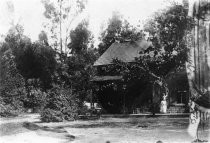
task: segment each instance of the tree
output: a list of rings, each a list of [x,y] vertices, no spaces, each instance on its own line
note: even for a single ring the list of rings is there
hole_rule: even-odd
[[[92,82],[91,83],[91,78],[94,76],[95,72],[94,68],[93,67],[93,63],[96,59],[97,58],[97,54],[94,49],[90,49],[86,51],[83,51],[83,53],[79,55],[70,57],[68,60],[68,69],[70,77],[71,83],[70,83],[75,93],[76,92],[78,94],[79,98],[81,101],[82,103],[85,99],[86,101],[87,94],[90,90],[94,90],[94,86]]]
[[[49,46],[47,34],[45,31],[41,31],[39,35],[38,34],[39,42],[46,45],[47,46]]]
[[[0,48],[0,94],[0,106],[1,110],[0,112],[0,116],[7,116],[12,114],[16,114],[15,111],[19,111],[22,110],[23,106],[23,102],[22,102],[24,99],[26,94],[25,87],[25,83],[24,79],[20,73],[18,72],[17,67],[15,62],[15,58],[10,47],[5,43],[1,43]]]
[[[68,73],[70,77],[70,84],[74,90],[74,91],[78,93],[79,97],[79,98],[82,102],[86,99],[87,93],[93,88],[93,84],[90,81],[92,77],[95,73],[93,66],[94,61],[97,59],[97,50],[93,48],[93,44],[91,32],[88,29],[88,23],[87,21],[83,21],[73,30],[70,32],[71,42],[68,47],[71,51],[72,56],[68,57],[67,61],[66,62],[68,66]]]
[[[145,31],[149,32],[150,36],[150,38],[149,38],[152,42],[153,43],[153,47],[145,51],[144,57],[155,64],[151,65],[155,68],[151,68],[156,75],[162,76],[166,76],[170,71],[175,70],[175,71],[180,70],[183,68],[185,63],[187,59],[187,49],[186,40],[185,35],[186,37],[186,32],[190,30],[192,26],[193,22],[187,15],[187,10],[181,5],[173,4],[170,8],[160,14],[158,14],[145,25]],[[155,70],[158,69],[160,70]]]
[[[47,44],[47,38],[43,31],[41,35],[40,33],[40,41],[32,43],[29,38],[24,35],[24,30],[22,26],[21,25],[17,25],[13,27],[9,30],[9,31],[5,38],[5,42],[3,42],[3,47],[7,47],[11,53],[12,57],[12,62],[14,62],[15,68],[17,73],[21,76],[24,83],[23,88],[24,86],[25,95],[27,95],[28,96],[21,97],[21,100],[24,105],[25,108],[34,108],[32,109],[40,108],[44,102],[45,98],[44,96],[46,91],[52,87],[54,80],[54,74],[57,64],[55,57],[55,53],[53,49],[49,46]],[[6,58],[8,59],[4,62],[10,62],[11,58]]]
[[[55,73],[55,78],[53,87],[47,93],[47,99],[46,97],[47,102],[44,108],[44,110],[41,114],[41,119],[44,121],[61,121],[66,118],[66,119],[70,119],[74,118],[75,114],[80,113],[83,108],[83,104],[86,99],[87,101],[91,90],[95,88],[92,82],[89,82],[94,74],[93,63],[96,60],[97,50],[93,48],[91,34],[87,27],[88,23],[86,21],[82,21],[74,30],[72,30],[70,34],[71,38],[71,43],[68,44],[68,48],[72,51],[69,55],[66,55],[64,62],[57,62],[57,65]]]
[[[9,32],[6,37],[5,39],[5,43],[11,50],[14,56],[14,59],[18,70],[25,80],[26,81],[29,79],[40,79],[42,89],[45,90],[51,87],[53,74],[56,67],[55,53],[51,47],[41,43],[32,43],[29,38],[23,35],[23,28],[19,25],[17,25],[9,30]]]
[[[17,62],[17,66],[21,73],[25,78],[26,80],[28,79],[37,78],[35,79],[40,79],[42,89],[45,90],[51,88],[53,80],[53,76],[56,66],[55,53],[52,49],[51,47],[42,45],[38,43],[32,43],[34,44],[29,44],[24,47],[23,48],[21,52],[17,55],[16,56]]]
[[[167,78],[172,78],[175,73],[185,70],[185,63],[187,60],[187,52],[188,52],[186,40],[186,33],[188,33],[192,27],[193,23],[193,20],[187,16],[187,11],[182,5],[172,4],[173,5],[161,13],[158,14],[145,25],[145,31],[149,32],[150,36],[149,39],[153,42],[153,46],[144,51],[141,55],[137,61],[141,66],[141,68],[145,69],[150,75],[153,79],[153,98],[155,95],[155,90],[160,90],[160,88],[164,88],[162,89],[160,97],[164,94],[168,95],[168,86],[165,80]],[[159,101],[153,101],[154,103]],[[158,87],[155,88],[156,84]]]
[[[136,59],[134,64],[127,63],[115,62],[115,64],[119,67],[125,83],[131,82],[137,79],[149,82],[153,91],[152,95],[153,103],[153,112],[155,112],[154,109],[158,109],[158,104],[160,99],[162,98],[163,94],[168,94],[168,86],[165,80],[168,77],[174,75],[171,73],[175,73],[181,71],[185,67],[185,63],[187,60],[187,55],[186,34],[190,29],[193,23],[192,19],[187,16],[187,10],[183,6],[174,4],[168,9],[159,14],[158,14],[145,25],[145,31],[150,33],[150,37],[148,38],[152,41],[153,45],[140,53],[140,57]],[[157,95],[156,91],[158,91],[160,94]]]
[[[100,55],[102,55],[111,44],[115,42],[115,37],[120,33],[122,25],[122,17],[119,13],[115,12],[114,12],[111,19],[109,19],[108,26],[106,30],[101,33],[101,38],[100,36],[101,43],[99,45],[99,51]]]
[[[69,34],[71,29],[71,25],[72,23],[78,15],[85,7],[85,5],[86,1],[79,0],[73,1],[75,0],[58,0],[58,1],[54,3],[49,0],[43,0],[42,2],[44,5],[45,9],[44,16],[51,22],[48,22],[45,26],[50,32],[51,37],[53,45],[54,48],[58,50],[57,48],[60,47],[59,53],[63,54],[61,53],[65,52],[66,54],[67,46],[68,42],[69,44],[70,39]],[[59,32],[59,37],[58,35]]]
[[[77,27],[73,30],[70,33],[71,42],[69,43],[68,47],[71,51],[71,54],[79,54],[85,51],[87,51],[88,47],[89,42],[90,44],[91,36],[91,32],[87,29],[88,27],[88,22],[84,20],[83,22],[79,23]]]
[[[114,12],[111,19],[109,19],[108,23],[108,27],[101,33],[101,37],[100,38],[101,42],[99,45],[99,54],[102,55],[106,50],[107,49],[113,44],[111,43],[118,42],[135,41],[136,41],[142,38],[143,36],[143,32],[136,27],[132,26],[127,20],[123,19],[123,18],[118,12]]]

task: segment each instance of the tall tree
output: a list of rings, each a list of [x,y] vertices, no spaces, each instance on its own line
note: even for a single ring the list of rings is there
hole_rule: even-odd
[[[93,88],[93,84],[90,81],[92,77],[95,73],[93,66],[94,61],[97,59],[97,51],[93,46],[92,35],[90,31],[88,29],[88,23],[87,21],[83,21],[73,30],[71,31],[70,35],[71,39],[71,43],[68,46],[71,51],[71,55],[67,60],[68,69],[68,73],[70,77],[70,83],[75,92],[79,95],[81,101],[85,100],[87,96],[87,93]]]
[[[68,47],[71,51],[72,54],[79,54],[85,51],[87,51],[88,47],[89,44],[92,37],[91,38],[91,33],[88,29],[88,21],[85,20],[78,24],[78,25],[75,29],[70,32],[70,35],[71,41],[68,46]]]
[[[111,44],[115,42],[115,37],[120,34],[121,29],[122,25],[122,17],[118,12],[114,12],[111,19],[109,19],[108,26],[101,34],[100,40],[101,42],[99,45],[99,51],[100,55],[102,55]]]
[[[0,116],[6,116],[14,113],[14,111],[17,111],[23,108],[23,103],[22,101],[26,98],[25,82],[23,77],[18,70],[17,67],[15,60],[15,57],[9,44],[4,42],[0,44],[0,106],[1,110],[0,112]]]
[[[52,39],[53,47],[59,51],[59,53],[61,53],[66,52],[67,48],[67,44],[69,43],[70,39],[69,34],[71,29],[71,25],[72,23],[78,15],[85,7],[85,5],[86,1],[79,0],[73,1],[75,0],[58,0],[57,2],[53,2],[49,0],[45,0],[41,1],[43,2],[45,9],[44,16],[51,22],[48,22],[45,26],[50,32],[50,38]],[[59,37],[58,35],[59,32]]]
[[[38,34],[39,42],[41,42],[42,44],[49,45],[47,33],[45,31],[41,31],[39,35]]]
[[[151,19],[145,26],[145,31],[149,32],[150,36],[149,40],[151,40],[153,44],[152,48],[146,50],[144,54],[142,59],[146,59],[150,60],[146,63],[152,62],[153,63],[150,67],[151,70],[157,75],[162,76],[166,76],[169,72],[175,70],[173,71],[181,70],[184,66],[185,63],[187,59],[187,52],[186,37],[186,32],[190,30],[192,26],[193,22],[187,15],[187,10],[181,5],[174,4],[166,10],[159,14],[155,15],[154,19]]]
[[[17,68],[26,81],[29,79],[34,78],[38,78],[41,80],[42,84],[42,88],[45,89],[50,88],[50,87],[52,83],[52,76],[54,72],[56,65],[55,54],[52,48],[51,47],[44,44],[36,43],[32,43],[29,38],[23,35],[24,30],[23,29],[20,25],[17,25],[9,30],[9,32],[5,39],[5,44],[11,49],[13,54],[14,54],[14,59],[17,66]]]
[[[134,41],[141,39],[143,36],[143,35],[142,31],[138,29],[138,28],[131,25],[127,20],[123,19],[122,14],[121,16],[119,12],[113,12],[112,18],[109,19],[107,28],[101,33],[101,35],[100,39],[101,43],[99,45],[99,54],[101,55],[110,47],[112,43],[117,42]]]

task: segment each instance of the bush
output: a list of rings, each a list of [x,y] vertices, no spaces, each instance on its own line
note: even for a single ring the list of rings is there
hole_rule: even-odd
[[[41,113],[41,120],[44,122],[59,122],[63,121],[63,113],[62,115],[61,111],[58,111],[47,108],[48,109],[44,109]]]
[[[79,108],[78,113],[80,115],[87,115],[85,114],[91,112],[88,110],[91,110],[86,107],[88,106],[81,106],[83,107]]]
[[[16,110],[18,109],[15,110],[12,106],[8,105],[0,105],[0,116],[3,117],[7,117],[18,116],[18,114],[19,114],[21,110]]]
[[[4,102],[2,98],[0,96],[0,116],[3,117],[7,117],[16,116],[21,112],[22,112],[23,107],[21,106],[22,104],[22,102],[18,100],[11,101],[11,103],[9,104]]]
[[[23,101],[24,102],[24,106],[26,109],[30,108],[28,109],[33,109],[32,112],[37,112],[42,110],[42,107],[43,109],[46,103],[46,93],[42,91],[38,88],[38,89],[33,87],[32,85],[29,90],[30,90],[27,96]]]
[[[0,70],[0,116],[13,116],[18,115],[18,113],[22,111],[23,107],[22,99],[25,97],[26,93],[24,85],[25,85],[24,79],[17,70],[15,61],[14,60],[14,56],[12,53],[11,49],[5,44],[1,45],[0,46],[0,65],[1,69]]]
[[[78,114],[79,108],[77,100],[76,95],[73,95],[69,88],[65,89],[61,87],[57,86],[56,86],[47,92],[46,101],[46,103],[41,113],[41,120],[44,122],[59,122],[65,120],[73,120],[77,118]]]

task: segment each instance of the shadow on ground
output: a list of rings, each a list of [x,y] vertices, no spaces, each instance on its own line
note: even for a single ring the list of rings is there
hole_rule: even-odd
[[[63,128],[53,128],[46,126],[40,126],[32,122],[22,122],[20,123],[5,123],[0,125],[0,137],[13,135],[21,133],[24,133],[30,131],[34,132],[38,135],[41,136],[45,136],[49,137],[56,138],[64,139],[68,141],[73,141],[76,137],[72,135],[71,135]]]
[[[179,120],[161,119],[144,119],[140,120],[135,118],[130,118],[132,119],[125,120],[115,119],[119,121],[114,121],[103,119],[105,120],[100,120],[85,122],[80,122],[72,124],[58,124],[58,125],[53,127],[55,130],[65,128],[140,128],[149,129],[162,128],[166,128],[168,129],[176,127],[177,128],[187,128],[188,124],[188,119],[187,119],[182,122],[178,121]]]
[[[22,124],[18,123],[3,123],[5,124],[1,124],[0,127],[0,137],[3,136],[11,135],[21,133],[27,132],[28,130],[22,127]]]
[[[59,137],[60,138],[64,138],[70,140],[68,141],[73,141],[76,137],[72,135],[71,135],[63,128],[54,128],[46,126],[40,126],[36,124],[29,122],[23,122],[23,127],[24,127],[29,130],[35,131],[40,135],[47,135],[49,138],[49,136],[57,138]]]

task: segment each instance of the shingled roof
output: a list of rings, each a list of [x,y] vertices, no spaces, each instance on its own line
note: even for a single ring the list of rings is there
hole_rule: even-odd
[[[152,45],[151,42],[149,42],[145,40],[141,40],[141,41],[134,42],[130,42],[118,43],[116,42],[111,45],[99,58],[94,64],[94,66],[96,66],[112,64],[113,59],[117,59],[122,61],[125,62],[130,62],[134,61],[135,58],[139,56],[139,52],[144,50],[148,48],[148,47]]]

